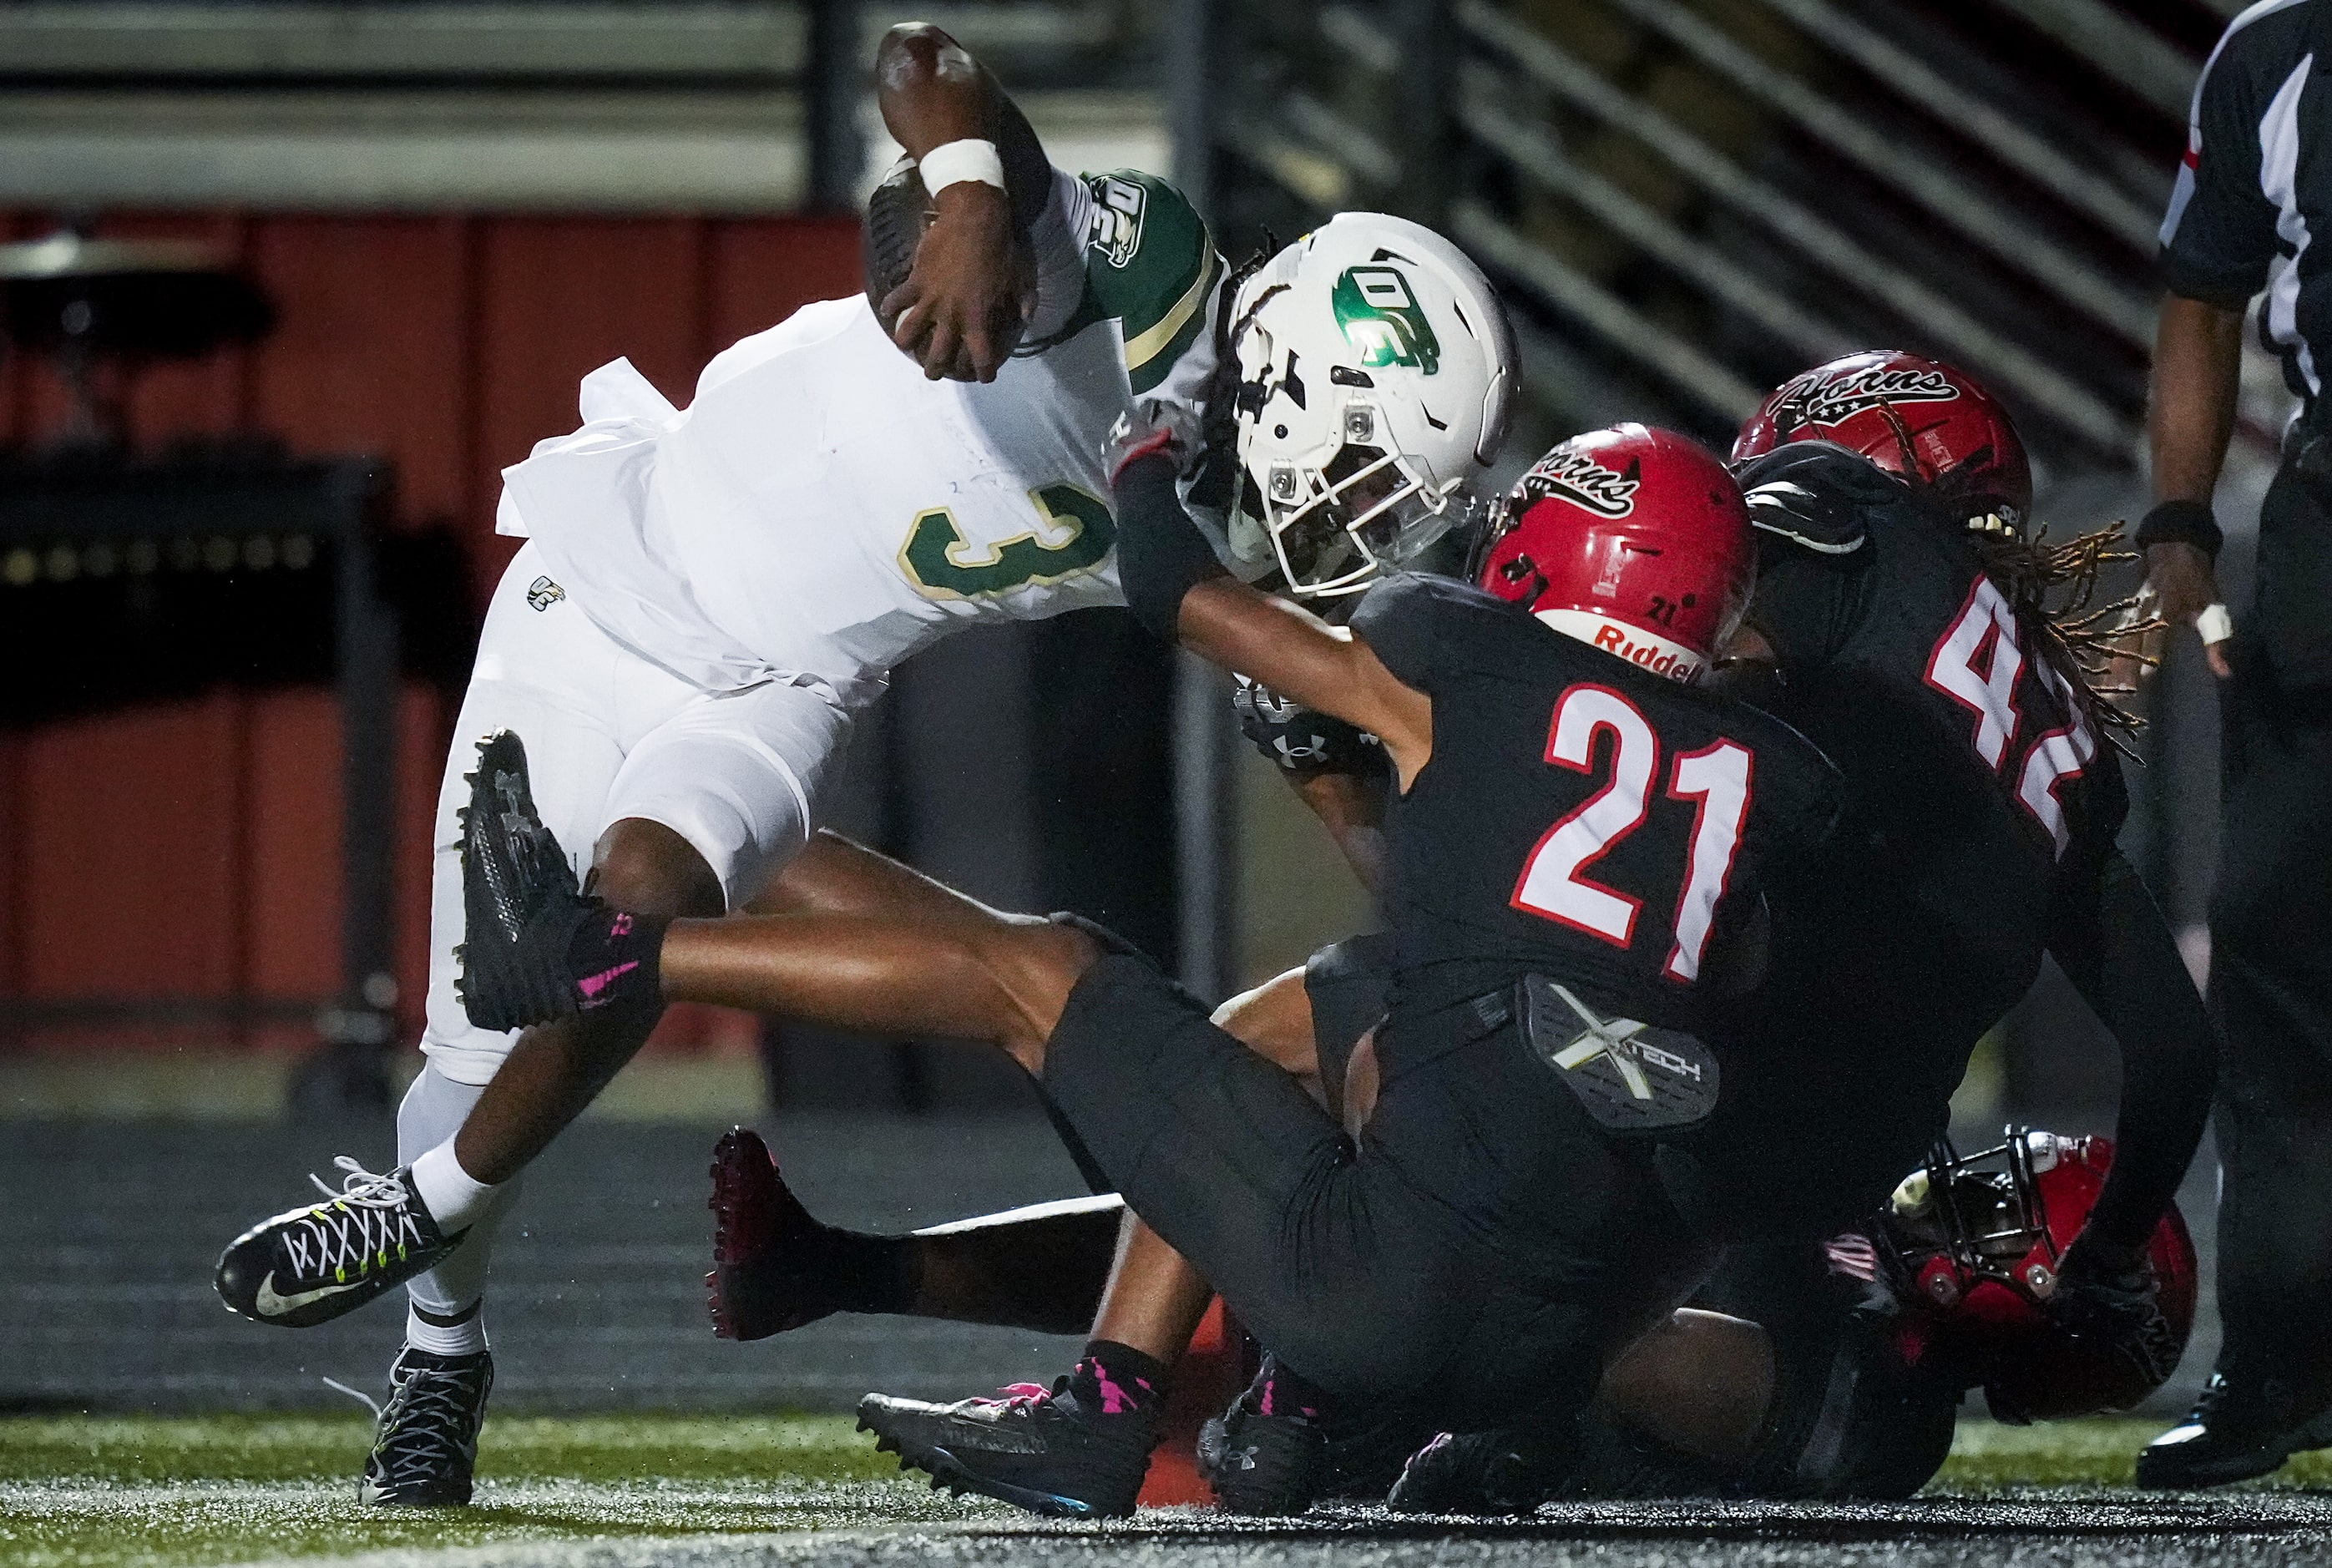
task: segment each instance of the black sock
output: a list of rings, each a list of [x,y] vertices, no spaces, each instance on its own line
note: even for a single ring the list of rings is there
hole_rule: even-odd
[[[831,1228],[825,1230],[826,1266],[844,1303],[844,1309],[854,1313],[903,1315],[912,1312],[921,1287],[920,1258],[911,1237],[876,1235]]]
[[[1258,1412],[1263,1415],[1291,1415],[1318,1420],[1329,1406],[1326,1392],[1272,1357],[1267,1360],[1259,1375]]]
[[[585,923],[569,942],[566,965],[587,1011],[638,998],[655,999],[660,996],[660,954],[669,918],[605,910]]]
[[[1162,1416],[1166,1401],[1169,1369],[1154,1358],[1136,1349],[1113,1342],[1094,1339],[1068,1376],[1068,1391],[1082,1405],[1105,1415],[1129,1415],[1154,1421]]]

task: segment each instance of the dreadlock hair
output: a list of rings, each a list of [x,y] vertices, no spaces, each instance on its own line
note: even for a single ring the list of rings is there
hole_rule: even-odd
[[[1232,502],[1240,471],[1237,453],[1236,413],[1240,385],[1235,347],[1255,310],[1235,322],[1232,317],[1238,292],[1280,249],[1271,230],[1264,230],[1260,247],[1228,273],[1222,284],[1213,329],[1215,365],[1206,388],[1201,425],[1201,458],[1190,492],[1192,502],[1211,509],[1227,510]]]
[[[2097,605],[2098,574],[2107,567],[2136,560],[2139,553],[2125,546],[2123,521],[2075,536],[2062,544],[2050,543],[2045,523],[2030,532],[1989,515],[1967,524],[1984,573],[2007,599],[2036,653],[2064,679],[2114,747],[2136,759],[2131,739],[2146,722],[2121,703],[2135,688],[2109,683],[2112,664],[2125,656],[2151,666],[2158,661],[2143,651],[2142,640],[2165,624],[2157,617],[2143,614],[2141,597],[2135,595]]]
[[[2159,661],[2143,652],[2144,639],[2165,623],[2143,612],[2142,598],[2136,594],[2097,606],[2098,578],[2105,568],[2138,559],[2138,551],[2125,547],[2123,520],[2052,545],[2045,523],[2035,529],[1992,512],[1969,518],[1963,508],[1949,508],[1952,516],[1964,521],[1985,576],[2008,601],[2035,655],[2060,675],[2115,750],[2137,760],[2131,739],[2146,722],[2121,703],[2135,688],[2109,684],[2113,663],[2129,657],[2149,666]],[[1907,473],[1922,473],[1907,428],[1890,402],[1880,405],[1902,453]],[[1924,487],[1941,499],[1953,499],[1949,474],[1927,481]]]

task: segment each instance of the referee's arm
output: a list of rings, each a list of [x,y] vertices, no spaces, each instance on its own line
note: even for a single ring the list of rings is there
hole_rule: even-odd
[[[2207,513],[2230,442],[2237,411],[2244,310],[2172,294],[2165,299],[2158,323],[2148,429],[2155,515],[2168,515],[2165,503],[2185,503]],[[2148,585],[2156,592],[2160,616],[2173,626],[2192,627],[2205,607],[2222,601],[2214,573],[2214,550],[2187,539],[2150,541],[2145,550]],[[2205,656],[2213,674],[2223,678],[2231,673],[2221,644],[2205,645]]]
[[[2277,244],[2276,210],[2260,186],[2261,84],[2251,38],[2239,26],[2232,29],[2210,59],[2194,95],[2188,145],[2161,233],[2160,270],[2167,290],[2158,323],[2148,428],[2155,504],[2137,531],[2161,616],[2174,626],[2192,626],[2204,609],[2220,602],[2213,565],[2222,535],[2210,508],[2237,416],[2244,319],[2249,301],[2264,285]],[[2222,678],[2230,673],[2222,647],[2206,645],[2210,667]]]

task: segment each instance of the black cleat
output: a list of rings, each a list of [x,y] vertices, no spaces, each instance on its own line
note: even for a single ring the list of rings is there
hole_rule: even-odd
[[[612,977],[593,975],[579,984],[568,971],[568,953],[573,935],[592,920],[608,918],[603,906],[580,895],[571,865],[532,805],[524,748],[515,732],[503,731],[482,742],[469,804],[459,812],[466,925],[455,987],[472,1023],[483,1029],[508,1030],[574,1016],[591,1004]]]
[[[1256,1378],[1223,1414],[1205,1422],[1198,1441],[1198,1470],[1214,1489],[1219,1505],[1232,1514],[1253,1516],[1299,1515],[1331,1490],[1331,1444],[1320,1408],[1287,1392],[1275,1360],[1266,1354]]]
[[[337,1318],[435,1266],[453,1251],[460,1236],[445,1237],[409,1184],[406,1167],[381,1177],[366,1171],[352,1158],[339,1156],[335,1164],[348,1173],[339,1195],[311,1176],[328,1200],[278,1215],[238,1237],[220,1256],[215,1286],[228,1308],[261,1323],[306,1328]]]
[[[717,1143],[711,1171],[713,1186],[709,1206],[716,1216],[713,1270],[706,1278],[715,1336],[740,1341],[756,1340],[798,1328],[844,1308],[846,1303],[837,1286],[830,1229],[814,1219],[789,1190],[767,1143],[750,1129],[734,1128]]]
[[[1410,1458],[1385,1500],[1390,1509],[1405,1513],[1499,1516],[1531,1514],[1556,1490],[1566,1467],[1536,1434],[1510,1429],[1436,1436]]]
[[[491,1353],[444,1357],[407,1346],[391,1365],[391,1397],[378,1413],[375,1440],[358,1488],[362,1504],[431,1507],[466,1506],[471,1501],[477,1440],[494,1374]]]
[[[1089,1409],[1070,1389],[1072,1379],[1063,1378],[1048,1391],[1035,1384],[1012,1385],[995,1399],[970,1399],[944,1406],[871,1393],[860,1401],[858,1429],[876,1434],[878,1451],[898,1453],[902,1468],[920,1468],[953,1492],[974,1491],[1045,1515],[1088,1519],[1132,1514],[1160,1434],[1158,1419],[1147,1414],[1104,1415]]]
[[[2136,1458],[2136,1485],[2148,1489],[2188,1489],[2213,1487],[2267,1475],[2278,1469],[2294,1453],[2332,1445],[2332,1420],[2322,1395],[2304,1402],[2295,1386],[2276,1378],[2232,1380],[2214,1370],[2186,1421],[2155,1439]]]

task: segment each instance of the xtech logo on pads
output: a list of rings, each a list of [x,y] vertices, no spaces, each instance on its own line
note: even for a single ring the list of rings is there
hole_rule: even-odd
[[[1332,292],[1332,307],[1347,341],[1362,354],[1362,364],[1371,368],[1396,365],[1417,368],[1428,376],[1438,373],[1439,344],[1403,272],[1391,265],[1374,264],[1351,267],[1340,275]]]
[[[1607,518],[1620,518],[1631,514],[1640,482],[1632,466],[1627,473],[1609,468],[1589,454],[1567,448],[1556,448],[1526,473],[1521,485],[1536,499],[1552,498],[1563,500]]]

